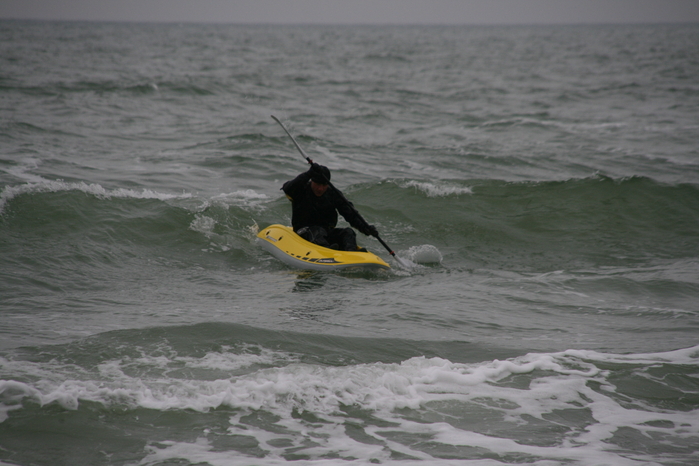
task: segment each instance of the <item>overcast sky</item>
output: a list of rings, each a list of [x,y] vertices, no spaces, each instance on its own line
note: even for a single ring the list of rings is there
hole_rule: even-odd
[[[247,23],[354,24],[565,24],[598,23],[699,22],[699,0],[0,0],[0,18],[9,19],[83,20]]]

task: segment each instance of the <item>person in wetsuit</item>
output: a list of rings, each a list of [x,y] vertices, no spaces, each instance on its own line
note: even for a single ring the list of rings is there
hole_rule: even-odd
[[[357,247],[356,234],[352,228],[337,228],[338,211],[349,224],[364,234],[370,236],[378,236],[378,230],[372,225],[368,224],[352,205],[338,190],[330,185],[330,172],[327,167],[314,163],[307,172],[302,173],[292,180],[286,182],[281,188],[292,203],[292,226],[294,231],[303,238],[318,245],[329,248],[350,251],[364,250]]]

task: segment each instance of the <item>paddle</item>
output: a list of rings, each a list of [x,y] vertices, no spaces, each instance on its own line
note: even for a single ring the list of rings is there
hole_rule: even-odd
[[[313,160],[309,157],[306,154],[294,138],[279,119],[275,115],[270,115],[282,128],[290,138],[300,153],[311,166],[313,164]],[[377,232],[375,237],[396,261],[404,268],[408,269],[411,267],[399,257],[395,253],[380,237]],[[343,201],[348,204],[353,211],[358,214],[358,211],[354,207],[344,196],[340,190],[336,189],[326,178],[326,181],[330,189],[340,196]]]

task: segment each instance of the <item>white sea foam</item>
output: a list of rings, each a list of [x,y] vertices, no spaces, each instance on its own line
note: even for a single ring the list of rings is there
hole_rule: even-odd
[[[424,193],[429,197],[445,197],[455,195],[468,194],[472,194],[472,189],[469,187],[459,186],[447,183],[436,183],[411,180],[400,184],[401,187],[406,188],[413,188]]]
[[[195,231],[203,234],[208,237],[210,237],[213,235],[213,231],[217,223],[215,219],[205,215],[197,214],[194,219],[191,223],[189,227],[192,231]]]
[[[616,392],[609,363],[626,365],[640,372],[663,363],[696,367],[699,362],[699,347],[663,353],[620,355],[574,350],[549,354],[532,354],[504,361],[497,360],[476,364],[459,364],[440,358],[415,357],[398,364],[375,363],[333,367],[299,363],[294,355],[265,349],[240,354],[225,349],[199,357],[155,356],[109,361],[99,365],[97,375],[78,368],[73,378],[65,378],[72,366],[48,365],[0,360],[3,374],[25,370],[34,383],[11,380],[0,380],[1,419],[6,419],[11,410],[19,409],[24,398],[42,405],[57,403],[66,409],[76,410],[82,401],[163,410],[194,410],[203,412],[225,406],[239,411],[230,419],[229,435],[252,436],[268,454],[259,464],[277,464],[286,450],[298,449],[321,465],[329,455],[351,460],[391,462],[391,451],[432,462],[440,460],[418,443],[401,441],[400,436],[421,437],[435,445],[454,448],[481,448],[499,455],[511,454],[528,455],[545,461],[533,464],[635,464],[653,459],[645,454],[619,454],[610,440],[620,428],[633,429],[648,437],[671,435],[685,442],[699,439],[699,410],[675,411],[653,407],[639,401],[627,403]],[[150,446],[146,464],[172,458],[184,458],[193,463],[236,464],[236,451],[218,451],[204,437],[193,443],[165,442]],[[549,424],[555,433],[547,445],[533,444],[487,433],[529,425],[534,418],[537,424]],[[370,413],[382,422],[361,427],[370,442],[360,442],[346,432],[346,405]],[[243,367],[251,369],[241,375],[221,375],[215,380],[183,378],[181,368],[236,372]],[[245,413],[266,411],[278,419],[273,430],[240,420]],[[573,419],[584,419],[577,424],[554,421],[559,415],[574,411]],[[293,413],[307,412],[323,422],[308,423]],[[514,376],[526,377],[526,383],[504,383]],[[473,418],[474,410],[483,413],[480,417]]]
[[[34,182],[34,183],[46,181],[46,180],[39,176],[31,173],[30,171],[38,168],[41,162],[41,159],[30,157],[26,157],[18,161],[19,164],[2,170],[11,175],[28,182]]]
[[[227,209],[233,206],[245,208],[260,208],[270,198],[266,194],[260,193],[250,189],[240,190],[229,193],[224,193],[216,195],[208,199],[204,200],[203,204],[199,206],[198,210],[203,211],[210,207],[220,207]]]
[[[257,192],[251,189],[244,190],[239,190],[234,192],[221,194],[213,197],[212,202],[219,202],[230,203],[233,205],[240,205],[241,203],[248,204],[252,202],[264,201],[270,198],[265,194]]]
[[[667,352],[651,353],[644,353],[624,355],[619,355],[606,353],[602,353],[590,350],[568,350],[560,354],[565,356],[569,356],[586,360],[602,362],[640,364],[641,365],[647,365],[663,363],[685,365],[696,365],[699,361],[699,346],[691,347]]]
[[[61,180],[47,180],[34,175],[32,182],[20,185],[8,186],[0,193],[0,214],[2,214],[7,203],[21,194],[44,193],[67,191],[79,191],[104,199],[115,198],[153,199],[166,201],[176,199],[191,199],[195,197],[190,193],[164,193],[145,188],[141,190],[127,189],[123,188],[107,189],[97,183],[75,182],[68,182]],[[259,193],[253,190],[248,189],[216,195],[205,201],[197,210],[202,210],[212,205],[220,205],[226,208],[232,206],[254,207],[270,198],[265,194]]]
[[[21,408],[23,399],[32,399],[41,400],[41,394],[39,390],[25,383],[12,380],[0,380],[0,422],[4,422],[8,417],[8,413],[13,410]]]
[[[120,188],[114,189],[107,189],[96,183],[89,184],[84,182],[68,182],[61,180],[44,180],[20,185],[8,186],[0,193],[0,214],[2,214],[7,203],[16,197],[23,194],[56,192],[67,191],[80,191],[101,198],[124,198],[168,200],[175,199],[187,199],[193,196],[188,193],[177,194],[163,193],[147,189],[137,190]]]
[[[442,259],[442,255],[438,249],[434,245],[424,244],[426,245],[412,246],[406,251],[401,251],[399,255],[403,258],[407,258],[413,262],[420,264],[441,263]]]

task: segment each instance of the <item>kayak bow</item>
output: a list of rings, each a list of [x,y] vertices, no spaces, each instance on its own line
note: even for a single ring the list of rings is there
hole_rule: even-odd
[[[389,265],[379,257],[370,252],[352,251],[343,251],[327,248],[308,242],[296,234],[291,227],[275,224],[261,230],[257,237],[258,244],[275,257],[291,267],[307,270],[326,271],[333,271],[351,268],[372,269],[390,269]]]

